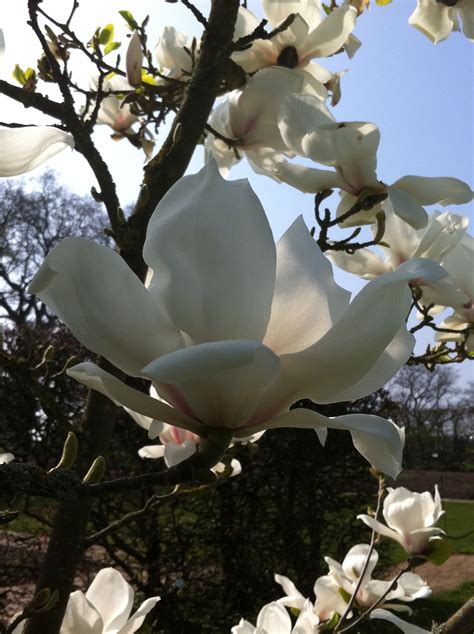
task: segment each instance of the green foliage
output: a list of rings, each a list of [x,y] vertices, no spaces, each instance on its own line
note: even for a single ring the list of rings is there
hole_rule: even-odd
[[[114,26],[113,24],[109,24],[102,28],[99,34],[99,43],[102,45],[106,45],[113,40],[114,32]]]
[[[137,29],[138,25],[132,14],[129,10],[121,10],[118,12],[127,23],[128,27],[133,31]]]

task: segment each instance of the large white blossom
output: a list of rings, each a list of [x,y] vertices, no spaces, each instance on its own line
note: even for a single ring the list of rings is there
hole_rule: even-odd
[[[350,302],[350,294],[335,284],[331,266],[317,246],[300,216],[275,246],[265,211],[246,180],[230,182],[222,179],[213,161],[197,174],[182,178],[163,198],[149,222],[143,257],[154,273],[150,286],[146,289],[115,251],[81,238],[65,239],[50,253],[31,283],[30,291],[38,295],[86,347],[103,356],[129,375],[150,378],[157,391],[171,406],[130,387],[93,363],[82,363],[68,370],[69,375],[133,411],[207,437],[226,430],[236,437],[246,437],[263,429],[285,427],[349,429],[357,450],[382,471],[391,475],[399,473],[403,440],[400,429],[393,423],[375,416],[351,414],[332,419],[308,409],[287,409],[300,398],[311,398],[319,404],[358,399],[382,387],[406,361],[412,350],[415,338],[406,330],[405,318],[412,300],[407,282],[415,277],[438,279],[446,273],[430,260],[413,260],[371,282]]]
[[[358,275],[365,279],[370,279],[393,270],[412,258],[428,258],[441,263],[460,241],[465,233],[469,221],[466,216],[456,215],[449,212],[440,213],[436,212],[430,215],[426,228],[417,230],[387,209],[385,215],[385,229],[383,237],[383,243],[379,245],[381,255],[368,248],[361,249],[352,254],[341,251],[331,251],[328,255],[333,262],[348,272]],[[426,283],[419,279],[413,282],[423,289],[423,303],[435,303],[440,305],[462,307],[468,301],[465,293],[457,289],[454,281],[447,279]]]
[[[416,28],[426,36],[435,44],[447,39],[452,32],[460,30],[460,20],[462,23],[462,29],[465,35],[469,40],[474,41],[474,0],[417,0],[417,7],[409,19],[409,23]]]
[[[277,2],[273,0],[262,0],[263,11],[271,27],[275,28],[293,12],[297,15],[289,27],[268,40],[256,39],[252,45],[244,50],[233,53],[232,59],[248,73],[252,73],[269,66],[281,66],[310,74],[324,84],[327,71],[318,65],[310,62],[313,58],[328,57],[340,51],[347,42],[356,24],[357,12],[356,8],[348,4],[344,4],[336,8],[328,15],[324,15],[320,0],[309,0]],[[240,7],[234,34],[235,39],[252,33],[260,24],[260,20],[244,7]]]
[[[22,128],[0,128],[0,177],[9,177],[19,175],[31,171],[68,146],[74,149],[74,140],[71,134],[52,126],[29,126]]]
[[[288,151],[335,169],[328,171],[286,161],[281,155],[269,156],[265,165],[260,165],[268,174],[305,192],[314,193],[327,189],[340,188],[344,194],[336,212],[339,218],[353,207],[360,196],[387,194],[387,201],[381,205],[389,204],[389,209],[415,228],[420,229],[426,225],[428,218],[423,206],[438,203],[443,206],[470,202],[474,196],[471,188],[460,179],[445,177],[434,178],[411,176],[406,176],[389,185],[380,181],[376,173],[377,161],[376,155],[380,139],[380,133],[376,124],[365,122],[337,122],[320,101],[312,96],[302,94],[285,97],[280,109],[278,127]],[[375,214],[381,207],[376,205],[347,219],[343,225],[348,226],[373,222]]]
[[[103,568],[95,577],[85,594],[81,590],[71,593],[59,634],[133,634],[142,626],[148,613],[154,608],[160,597],[156,596],[145,600],[132,615],[134,600],[134,591],[118,571],[112,568]],[[15,629],[13,634],[21,634],[25,628],[23,622]]]
[[[429,491],[421,493],[412,492],[403,487],[389,488],[383,506],[383,515],[386,525],[368,515],[361,515],[357,517],[379,534],[395,540],[410,554],[419,554],[424,552],[428,549],[430,540],[435,539],[444,534],[444,531],[435,525],[444,513],[442,509],[438,488],[436,485],[434,499]]]

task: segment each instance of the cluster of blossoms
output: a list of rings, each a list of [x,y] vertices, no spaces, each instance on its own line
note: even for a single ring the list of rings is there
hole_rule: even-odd
[[[263,12],[276,33],[272,38],[254,40],[231,56],[245,74],[245,84],[225,97],[210,115],[205,147],[208,161],[200,173],[183,177],[161,199],[148,224],[142,257],[151,272],[144,286],[116,251],[79,237],[66,239],[50,252],[29,287],[68,327],[82,344],[127,375],[151,381],[150,395],[139,391],[91,361],[68,368],[68,375],[123,407],[157,444],[140,448],[142,458],[163,458],[168,468],[198,455],[202,465],[218,474],[238,475],[241,464],[224,456],[230,445],[254,442],[268,429],[287,427],[314,429],[323,445],[329,429],[349,431],[357,451],[377,470],[396,478],[401,469],[405,433],[394,422],[366,413],[329,417],[310,409],[289,409],[296,402],[310,397],[317,405],[357,400],[383,387],[408,360],[416,343],[405,322],[414,298],[434,314],[450,306],[455,312],[442,322],[438,342],[455,341],[474,351],[473,239],[467,234],[467,218],[448,211],[429,213],[424,207],[461,205],[472,201],[473,193],[467,183],[452,177],[404,176],[388,185],[376,171],[380,131],[373,122],[337,121],[326,103],[336,106],[341,97],[342,72],[331,73],[311,60],[344,52],[351,58],[361,44],[353,34],[359,10],[348,1],[324,14],[320,0],[292,2],[262,0]],[[418,575],[406,571],[394,583],[371,578],[378,556],[371,546],[359,543],[350,550],[342,564],[327,557],[329,572],[315,581],[315,603],[302,595],[287,577],[275,576],[286,595],[261,609],[256,627],[243,620],[231,630],[235,634],[308,634],[368,609],[371,618],[386,619],[411,634],[424,632],[394,616],[390,610],[411,611],[406,604],[431,592]],[[276,244],[263,207],[247,181],[224,180],[232,166],[244,156],[257,172],[311,195],[337,189],[340,199],[335,215],[343,228],[370,224],[376,238],[385,229],[376,251],[365,248],[352,253],[331,249],[326,258],[301,217],[296,219]],[[131,632],[138,629],[159,598],[148,599],[130,619],[134,593],[118,573],[109,568],[100,572],[86,594],[72,593],[61,632]],[[439,495],[415,494],[401,488],[389,491],[382,510],[386,525],[368,514],[359,517],[377,533],[397,540],[410,555],[426,554],[443,532],[434,525],[442,514]],[[146,131],[139,140],[133,126],[141,121],[126,97],[142,84],[142,41],[135,30],[128,46],[126,77],[110,76],[99,87],[108,96],[89,111],[118,138],[138,139],[145,149]],[[0,176],[11,176],[29,171],[75,141],[69,133],[54,127],[0,129]],[[156,85],[186,84],[202,44],[167,26],[158,43],[156,55],[160,70]],[[437,43],[457,27],[460,15],[466,35],[472,37],[472,1],[420,0],[410,21]],[[331,262],[369,281],[355,297],[335,283]],[[252,34],[260,22],[241,6],[234,34],[235,42]],[[300,611],[295,625],[286,608]],[[11,454],[0,454],[0,463],[11,460]],[[99,82],[93,79],[92,92],[98,92]]]
[[[391,622],[406,634],[429,634],[426,630],[401,619],[392,612],[403,612],[411,616],[413,612],[408,604],[416,600],[429,597],[432,591],[419,575],[412,572],[402,572],[393,581],[373,579],[372,574],[378,562],[378,552],[369,544],[358,544],[350,549],[342,563],[325,556],[329,570],[327,574],[318,578],[314,585],[315,602],[303,595],[289,578],[276,574],[274,579],[283,589],[285,596],[264,606],[258,615],[256,627],[244,619],[230,631],[234,634],[312,634],[333,629],[346,618],[352,618],[365,613],[372,619],[381,619]],[[418,494],[401,487],[390,490],[384,501],[383,514],[390,529],[369,515],[358,516],[379,534],[394,539],[401,544],[410,556],[419,555],[429,552],[430,539],[439,539],[443,531],[435,525],[443,513],[437,487],[434,500],[429,492]],[[295,625],[285,607],[298,614]]]

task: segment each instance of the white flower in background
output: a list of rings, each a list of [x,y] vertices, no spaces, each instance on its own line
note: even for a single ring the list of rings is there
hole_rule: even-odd
[[[283,606],[276,602],[265,605],[258,614],[256,627],[242,618],[238,625],[231,628],[231,634],[317,634],[319,631],[319,620],[313,612],[311,603],[308,600],[303,606],[294,627],[287,611]]]
[[[259,172],[260,165],[268,153],[286,152],[287,148],[281,137],[278,125],[278,113],[281,105],[286,97],[296,92],[304,92],[310,89],[310,84],[314,84],[314,79],[296,74],[284,68],[268,68],[258,73],[248,81],[243,90],[236,90],[229,95],[227,100],[215,108],[208,122],[212,128],[225,137],[233,141],[236,152],[223,141],[209,134],[206,139],[206,148],[214,157],[224,172],[239,160],[239,156],[245,155],[254,169]]]
[[[452,31],[460,31],[459,21],[461,21],[464,34],[469,40],[474,41],[474,0],[417,0],[417,7],[409,19],[409,23],[425,35],[435,44],[447,39]]]
[[[200,437],[192,432],[168,424],[164,424],[162,432],[158,435],[161,445],[149,445],[141,448],[138,452],[141,458],[154,459],[163,458],[167,467],[173,467],[188,458],[196,452],[200,441]],[[241,473],[242,468],[240,462],[236,459],[232,459],[229,466],[230,468],[229,477],[235,476]],[[265,432],[261,432],[246,439],[236,439],[236,442],[244,443],[245,442],[251,443],[256,442]],[[227,468],[226,464],[219,462],[212,469],[217,475],[225,472]]]
[[[163,198],[149,222],[143,257],[154,274],[147,289],[113,250],[80,238],[65,239],[50,253],[31,283],[30,291],[38,295],[86,347],[102,355],[128,375],[151,379],[159,395],[171,406],[130,387],[93,363],[83,363],[67,370],[69,375],[131,410],[206,437],[244,438],[264,429],[283,427],[350,429],[356,449],[382,472],[395,476],[399,472],[403,442],[401,433],[396,424],[376,416],[351,414],[332,419],[308,409],[287,409],[300,398],[311,398],[319,404],[359,399],[383,386],[406,361],[413,349],[414,338],[406,329],[405,318],[412,301],[408,281],[417,277],[437,280],[446,272],[429,260],[412,260],[395,270],[372,281],[349,304],[350,294],[336,285],[329,260],[320,251],[300,216],[276,245],[263,208],[246,180],[225,182],[212,160],[197,174],[183,177]]]
[[[393,489],[388,487],[388,492],[383,505],[383,515],[386,525],[368,515],[359,515],[358,518],[379,534],[395,540],[410,554],[421,554],[428,549],[430,540],[435,539],[445,534],[443,530],[435,526],[439,519],[444,513],[441,507],[441,501],[437,485],[435,488],[435,495],[434,499],[429,491],[421,493],[412,492],[403,487]]]
[[[59,634],[132,634],[138,631],[143,624],[148,613],[154,608],[160,597],[156,596],[145,600],[133,614],[134,594],[133,588],[125,580],[119,572],[112,568],[103,568],[95,577],[85,594],[81,590],[71,593]],[[23,622],[14,630],[13,634],[21,634],[25,630]]]
[[[474,257],[474,238],[466,232],[456,247],[444,259],[442,264],[457,288],[466,295],[468,299],[462,307],[456,309],[453,315],[448,316],[440,325],[440,327],[461,331],[471,329],[467,335],[463,334],[436,332],[435,338],[438,342],[449,341],[459,342],[464,341],[468,352],[474,352]]]
[[[5,464],[9,463],[15,459],[15,455],[9,452],[5,452],[7,453],[0,453],[0,464]]]
[[[281,106],[278,124],[281,136],[289,151],[332,168],[336,171],[327,171],[285,161],[280,158],[269,161],[265,171],[272,177],[285,182],[304,192],[314,193],[327,189],[340,188],[344,194],[336,212],[338,217],[350,210],[360,195],[388,193],[387,201],[355,215],[344,222],[345,227],[373,222],[376,213],[387,204],[393,212],[415,228],[420,229],[426,225],[428,217],[423,205],[439,204],[443,206],[468,203],[473,199],[473,193],[468,185],[459,179],[443,177],[437,178],[406,176],[389,186],[379,180],[376,173],[377,159],[376,155],[380,139],[380,133],[376,124],[364,122],[337,122],[319,100],[309,95],[300,94],[286,97]]]
[[[104,98],[101,103],[97,118],[97,123],[107,125],[118,134],[133,132],[132,127],[138,119],[131,111],[129,104],[123,103],[125,97],[133,88],[124,77],[117,75],[103,81],[102,91],[105,93],[115,91],[123,91],[124,94],[110,95]],[[91,80],[91,90],[97,91],[98,87],[98,81],[96,77]]]
[[[4,30],[0,29],[0,60],[3,56],[5,51],[5,41],[3,31]]]
[[[383,609],[378,608],[374,610],[369,615],[371,619],[379,619],[387,621],[395,625],[405,634],[431,634],[431,629],[430,631],[423,629],[416,625],[407,622],[401,619],[390,612]]]
[[[351,548],[341,564],[329,557],[324,557],[329,569],[329,573],[317,579],[314,586],[314,592],[316,599],[313,610],[321,622],[330,619],[336,614],[341,615],[345,613],[349,599],[356,589],[370,549],[369,544],[358,544]],[[394,589],[389,592],[384,599],[382,605],[393,610],[411,611],[408,606],[393,601],[411,602],[417,599],[430,596],[431,590],[418,574],[410,573],[404,573],[399,579]],[[362,582],[356,596],[355,607],[365,610],[381,599],[387,592],[393,582],[372,579],[372,573],[378,562],[378,553],[373,550]],[[300,609],[306,600],[304,596],[299,592],[291,580],[281,575],[275,575],[276,582],[280,584],[287,595],[278,600],[278,603],[292,608]]]
[[[177,32],[175,28],[171,26],[167,26],[163,30],[155,49],[156,57],[162,73],[171,79],[182,80],[189,79],[193,68],[192,42],[188,42],[188,36],[184,33]],[[195,60],[199,53],[200,40],[197,40],[194,55]]]
[[[1,149],[0,158],[0,177],[10,177],[29,172],[46,161],[51,157],[68,147],[74,148],[74,140],[72,135],[52,126],[29,126],[22,128],[0,128],[0,145]]]
[[[348,40],[356,24],[357,10],[348,4],[344,4],[336,8],[328,15],[323,14],[320,0],[284,1],[262,0],[263,11],[271,27],[275,28],[292,13],[297,14],[291,25],[282,32],[267,40],[257,39],[246,50],[234,52],[231,58],[249,74],[269,66],[281,66],[311,75],[324,85],[327,71],[320,66],[310,62],[313,58],[330,56],[341,50]],[[260,20],[244,7],[240,7],[234,34],[234,39],[250,34],[259,26]],[[352,46],[351,51],[356,49]]]
[[[341,251],[328,252],[328,256],[338,266],[349,272],[360,276],[365,279],[372,279],[382,274],[392,271],[405,262],[413,258],[428,258],[441,264],[447,254],[453,251],[464,235],[469,222],[466,216],[456,215],[449,212],[440,213],[436,212],[430,215],[426,229],[416,230],[386,208],[385,215],[385,229],[383,237],[383,244],[379,245],[382,256],[367,248],[361,249],[352,254]],[[465,293],[459,291],[453,281],[447,279],[425,284],[423,279],[414,280],[415,284],[423,289],[423,303],[434,303],[446,306],[463,306],[467,300]]]

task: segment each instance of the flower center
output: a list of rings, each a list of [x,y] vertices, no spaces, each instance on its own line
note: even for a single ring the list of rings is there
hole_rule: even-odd
[[[285,67],[289,69],[293,69],[297,67],[299,62],[298,53],[294,46],[288,46],[283,49],[280,53],[277,59],[277,65]]]

